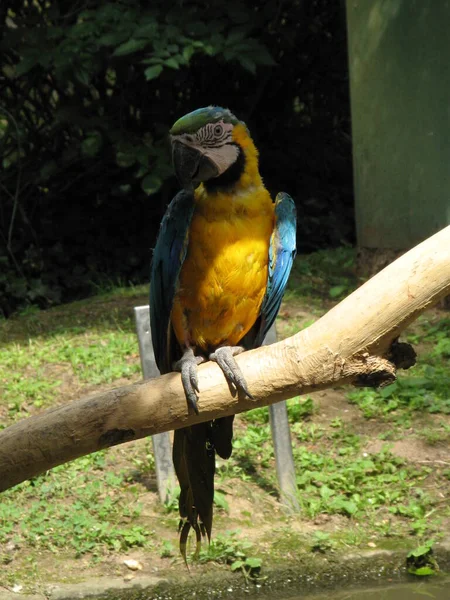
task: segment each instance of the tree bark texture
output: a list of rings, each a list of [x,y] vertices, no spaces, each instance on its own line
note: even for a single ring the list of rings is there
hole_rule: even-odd
[[[415,355],[411,347],[397,341],[400,332],[422,312],[450,293],[450,230],[449,226],[406,253],[367,282],[308,328],[283,341],[241,354],[237,359],[254,399],[233,394],[216,364],[209,363],[199,366],[200,414],[196,415],[188,410],[179,374],[171,373],[152,380],[116,389],[44,411],[0,431],[0,492],[55,466],[104,448],[165,431],[271,404],[298,395],[346,383],[370,386],[384,385],[395,380],[397,368],[407,368],[413,364]]]

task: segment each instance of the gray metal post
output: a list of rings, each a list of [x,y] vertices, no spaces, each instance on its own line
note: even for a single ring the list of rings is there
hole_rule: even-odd
[[[282,503],[291,511],[298,511],[299,507],[296,494],[296,481],[291,439],[287,411],[286,402],[282,401],[269,407],[269,415],[276,462],[276,468]],[[169,492],[175,485],[175,475],[172,460],[170,433],[166,432],[152,436],[156,470],[158,491],[162,502],[166,499]],[[144,379],[156,377],[160,374],[155,361],[152,345],[148,305],[134,308],[141,362]],[[277,341],[275,325],[272,325],[264,341],[264,345],[272,344]]]
[[[269,417],[271,428],[276,464],[276,469],[281,498],[282,503],[291,511],[295,512],[300,510],[297,498],[297,488],[290,430],[288,419],[287,406],[285,401],[280,402],[269,406]],[[264,341],[264,345],[269,345],[277,341],[277,335],[274,323],[268,332]]]
[[[174,488],[176,484],[175,479],[175,474],[172,459],[172,451],[169,431],[164,433],[156,434],[152,437],[158,491],[160,499],[163,502],[167,500],[170,493]],[[151,337],[149,310],[149,306],[134,307],[135,319],[139,345],[140,357],[144,380],[156,377],[160,374],[155,361]]]

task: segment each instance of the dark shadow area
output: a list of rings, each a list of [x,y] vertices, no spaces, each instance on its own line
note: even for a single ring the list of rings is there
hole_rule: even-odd
[[[263,490],[278,499],[279,497],[279,491],[267,477],[259,470],[255,466],[248,458],[235,454],[233,459],[237,466],[242,469],[243,473],[251,478],[251,480]]]
[[[354,242],[350,121],[344,3],[326,0],[236,2],[191,0],[181,3],[131,1],[127,3],[83,0],[76,8],[67,0],[56,3],[26,3],[16,0],[0,6],[0,151],[3,161],[0,176],[0,313],[6,316],[29,304],[45,307],[92,295],[108,282],[139,283],[147,281],[152,248],[164,210],[178,188],[170,163],[168,131],[174,120],[196,108],[210,104],[226,106],[247,123],[260,152],[261,172],[272,195],[284,190],[295,198],[298,211],[298,244],[300,252]]]

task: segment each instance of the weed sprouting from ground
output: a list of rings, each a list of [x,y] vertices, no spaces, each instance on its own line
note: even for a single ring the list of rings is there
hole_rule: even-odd
[[[230,531],[223,535],[219,535],[213,540],[209,546],[201,549],[198,559],[199,563],[212,562],[229,565],[232,572],[240,571],[247,577],[254,579],[258,577],[262,566],[263,559],[249,555],[253,550],[253,544],[247,541],[238,538],[239,531]]]

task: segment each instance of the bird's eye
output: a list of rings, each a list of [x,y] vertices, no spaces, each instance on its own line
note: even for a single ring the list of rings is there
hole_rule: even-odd
[[[220,136],[223,132],[223,129],[221,125],[216,125],[214,128],[214,133],[216,136]]]

